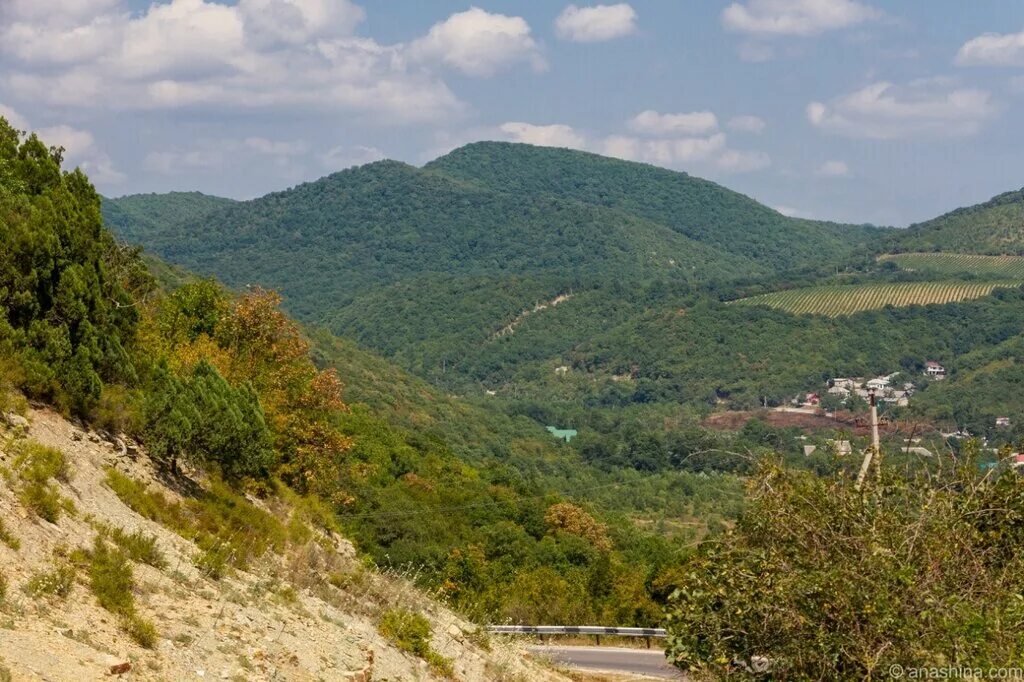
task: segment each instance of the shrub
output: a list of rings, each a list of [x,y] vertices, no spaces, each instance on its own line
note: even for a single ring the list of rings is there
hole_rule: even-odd
[[[449,677],[453,674],[452,662],[435,651],[430,647],[431,629],[429,621],[422,615],[403,609],[390,609],[383,614],[378,625],[379,633],[401,650],[424,659],[436,674]]]
[[[202,552],[196,559],[197,566],[212,579],[220,579],[230,567],[244,569],[254,560],[270,550],[281,551],[287,545],[288,529],[273,515],[257,507],[224,483],[213,480],[208,491],[180,503],[171,501],[158,491],[149,491],[145,485],[112,469],[107,472],[106,482],[124,503],[138,513],[165,526],[198,545]]]
[[[751,504],[734,531],[704,543],[684,568],[668,614],[668,657],[684,670],[726,677],[735,663],[749,667],[760,658],[770,661],[773,676],[783,679],[866,679],[877,677],[891,665],[926,667],[959,662],[988,666],[1014,665],[1024,651],[1024,601],[1024,560],[1018,551],[1024,538],[1024,479],[1012,472],[979,475],[975,457],[968,453],[961,461],[943,462],[939,474],[885,475],[881,487],[861,493],[847,477],[824,478],[765,464],[753,484]]]
[[[73,588],[76,575],[75,566],[63,562],[50,571],[38,573],[31,577],[25,586],[25,591],[34,597],[49,596],[66,597]]]
[[[102,607],[120,617],[121,629],[142,647],[153,648],[158,641],[158,633],[153,623],[141,617],[136,610],[133,591],[134,587],[132,566],[128,556],[120,547],[111,548],[100,534],[95,539],[93,548],[88,557],[91,589]]]
[[[102,607],[110,612],[123,616],[129,616],[134,613],[133,578],[133,571],[127,555],[119,549],[111,549],[101,537],[96,537],[91,555],[90,572],[91,589]]]
[[[129,616],[122,617],[121,628],[137,643],[141,646],[147,649],[152,649],[155,647],[159,637],[158,631],[152,622],[139,616],[140,615],[134,613]]]
[[[15,456],[13,467],[20,481],[19,492],[19,499],[24,506],[42,518],[52,523],[56,523],[61,513],[69,505],[61,497],[57,488],[50,479],[66,481],[70,478],[70,470],[63,453],[56,449],[47,447],[33,441],[16,441],[14,447]]]
[[[113,527],[108,530],[108,535],[115,545],[124,550],[133,561],[146,564],[158,569],[165,568],[168,563],[157,545],[155,536],[145,534],[141,529],[129,534],[119,528]]]
[[[6,527],[2,519],[0,519],[0,541],[7,545],[11,549],[16,551],[21,548],[19,539],[14,536],[10,532]]]

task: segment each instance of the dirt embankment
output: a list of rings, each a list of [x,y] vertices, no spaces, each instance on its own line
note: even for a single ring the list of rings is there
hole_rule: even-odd
[[[810,433],[843,430],[857,437],[870,435],[870,424],[866,415],[858,415],[850,412],[842,411],[827,414],[823,412],[815,413],[773,410],[758,410],[754,411],[729,411],[712,414],[704,420],[703,425],[709,428],[725,431],[738,431],[749,421],[756,418],[774,427],[781,428],[795,427]],[[880,431],[884,434],[891,435],[914,432],[919,433],[935,431],[934,426],[918,422],[892,421],[883,418],[880,423]]]
[[[109,439],[80,428],[48,410],[31,410],[25,417],[8,419],[16,428],[0,427],[0,594],[0,679],[76,682],[117,678],[148,680],[272,680],[406,681],[435,679],[552,681],[568,679],[526,658],[518,645],[488,637],[400,576],[384,575],[362,565],[349,542],[332,532],[309,528],[309,541],[280,552],[268,552],[241,570],[231,570],[216,578],[197,561],[204,551],[180,534],[133,511],[111,488],[111,469],[162,493],[168,505],[183,499],[178,489],[202,490],[200,478],[170,488],[144,452],[121,439]],[[135,615],[154,626],[154,638],[142,647],[143,635],[129,633],[122,618],[100,604],[96,583],[95,536],[115,530],[152,539],[159,566],[131,562],[129,588]],[[401,650],[377,630],[383,613],[395,607],[420,614],[430,622],[430,647],[451,663],[451,679],[429,667],[425,660]],[[16,454],[33,442],[61,451],[68,465],[65,471],[38,489],[58,493],[62,508],[54,524],[42,518],[27,495],[29,475]],[[81,558],[92,550],[92,569]],[[282,512],[249,499],[276,514]]]

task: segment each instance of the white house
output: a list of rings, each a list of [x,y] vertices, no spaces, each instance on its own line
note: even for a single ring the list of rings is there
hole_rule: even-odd
[[[940,363],[933,361],[927,361],[925,365],[925,375],[935,379],[940,379],[946,377],[946,370]]]

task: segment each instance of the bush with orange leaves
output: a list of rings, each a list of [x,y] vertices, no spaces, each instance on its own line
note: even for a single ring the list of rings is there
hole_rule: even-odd
[[[611,543],[607,535],[607,529],[605,525],[597,521],[587,512],[577,505],[567,502],[552,504],[547,510],[545,516],[545,522],[551,531],[559,531],[580,537],[588,541],[602,553],[611,550]]]

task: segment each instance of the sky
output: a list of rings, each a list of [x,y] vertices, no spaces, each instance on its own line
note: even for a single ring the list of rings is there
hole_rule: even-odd
[[[792,216],[904,226],[1024,185],[1024,2],[820,0],[633,0],[629,3],[571,4],[553,0],[479,0],[473,4],[441,0],[0,0],[0,115],[64,148],[67,164],[83,166],[103,195],[189,190],[247,199],[385,157],[420,165],[472,140],[505,140],[575,148],[676,169],[717,181]]]

